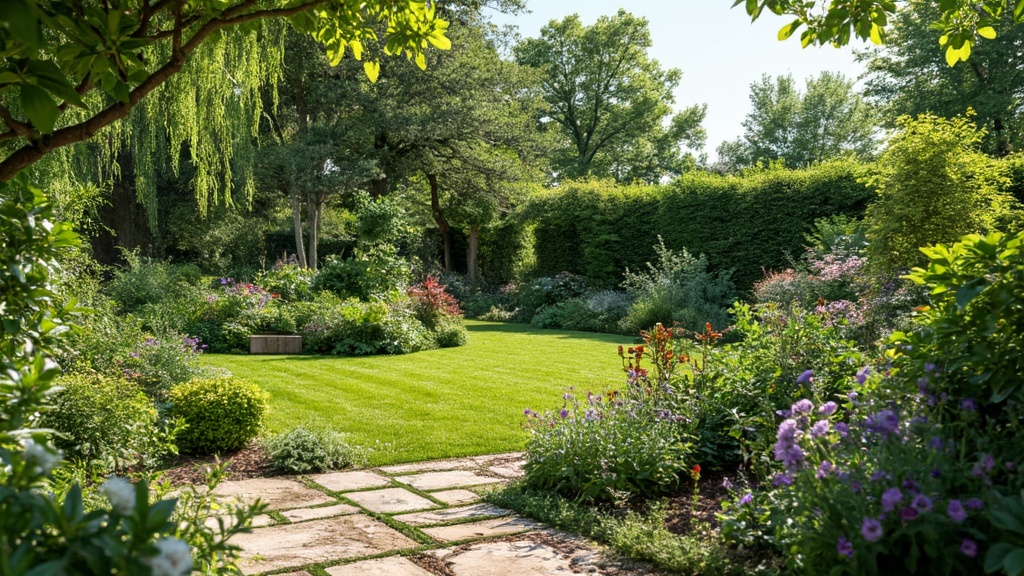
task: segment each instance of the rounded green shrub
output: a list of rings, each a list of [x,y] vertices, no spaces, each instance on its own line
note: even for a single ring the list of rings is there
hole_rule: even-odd
[[[449,348],[462,346],[466,344],[468,337],[468,333],[466,329],[458,319],[450,319],[438,323],[432,332],[434,341],[438,348]]]
[[[273,465],[277,470],[288,473],[296,473],[319,472],[344,468],[354,465],[361,459],[359,452],[346,442],[344,434],[326,428],[314,426],[299,426],[287,432],[273,437],[266,444]]]
[[[268,409],[269,394],[261,388],[243,380],[232,378],[197,379],[177,386],[171,390],[170,397],[172,404],[170,411],[171,416],[182,418],[187,427],[177,435],[178,446],[184,452],[194,454],[213,454],[237,450],[243,447],[260,433],[264,417]]]
[[[58,380],[59,391],[52,397],[53,408],[43,413],[40,427],[55,429],[59,434],[54,437],[54,443],[69,459],[81,462],[109,471],[118,471],[133,465],[155,463],[170,447],[160,426],[158,414],[151,401],[138,384],[123,379],[95,373],[79,373],[65,376]]]

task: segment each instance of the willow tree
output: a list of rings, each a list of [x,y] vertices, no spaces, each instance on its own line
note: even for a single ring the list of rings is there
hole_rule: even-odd
[[[246,109],[252,116],[249,126],[254,136],[261,102],[259,89],[275,79],[280,63],[280,49],[268,21],[284,19],[324,44],[333,63],[338,63],[348,53],[361,60],[365,47],[384,40],[384,54],[406,56],[424,69],[428,44],[444,49],[451,45],[445,35],[447,22],[437,16],[435,3],[343,0],[6,0],[0,4],[0,54],[5,55],[0,74],[0,120],[6,129],[0,132],[0,181],[6,181],[58,149],[91,139],[97,132],[130,115],[150,95],[158,99],[142,113],[134,128],[143,132],[135,141],[142,156],[154,152],[161,129],[173,163],[185,143],[196,166],[196,190],[202,200],[230,179],[232,159],[223,141],[237,137],[233,113]],[[109,165],[121,139],[111,138],[96,147],[102,165]],[[381,66],[376,56],[365,60],[363,70],[374,81]],[[266,57],[246,59],[256,52]]]

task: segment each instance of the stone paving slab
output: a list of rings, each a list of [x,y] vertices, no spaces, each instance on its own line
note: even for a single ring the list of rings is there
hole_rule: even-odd
[[[404,557],[394,556],[390,557],[361,561],[350,564],[328,568],[325,571],[331,576],[433,576],[433,575]]]
[[[476,504],[476,505],[407,514],[395,516],[395,520],[414,526],[430,525],[478,517],[507,516],[512,512],[489,504]]]
[[[215,489],[214,494],[226,498],[234,498],[247,502],[251,502],[258,498],[268,505],[269,510],[278,510],[314,506],[336,501],[332,498],[321,492],[308,487],[292,479],[284,478],[257,478],[244,480],[223,482]]]
[[[269,526],[277,522],[274,518],[269,515],[264,514],[253,517],[250,524],[252,528],[255,528]],[[211,516],[206,519],[204,523],[207,527],[216,530],[218,529],[218,516]],[[234,523],[234,518],[229,516],[222,516],[226,528]]]
[[[521,462],[509,464],[489,467],[487,470],[492,473],[505,478],[513,479],[521,477],[525,475]]]
[[[400,481],[420,490],[427,491],[499,483],[503,479],[480,475],[472,471],[454,470],[456,471],[430,472],[400,477]]]
[[[430,528],[424,528],[423,532],[440,541],[444,542],[497,536],[511,534],[540,528],[542,526],[532,521],[518,517],[493,519],[477,522]]]
[[[391,484],[390,479],[379,474],[369,471],[350,471],[311,475],[308,477],[318,484],[332,491],[340,492],[387,486]]]
[[[438,499],[447,504],[455,506],[475,502],[480,499],[480,495],[471,491],[463,489],[454,489],[456,490],[439,491],[430,493],[431,496]]]
[[[439,460],[389,466],[378,468],[384,473],[396,475],[423,472],[453,470],[469,470],[479,468],[480,464],[475,458],[462,458],[458,459]]]
[[[574,573],[572,557],[566,557],[548,545],[527,540],[520,541],[482,542],[463,548],[440,550],[433,552],[445,562],[456,576],[537,576],[568,575]]]
[[[514,460],[517,461],[523,461],[525,457],[525,453],[521,452],[512,452],[514,453],[495,454],[471,457],[471,459],[480,465],[486,467],[498,463],[503,463]]]
[[[372,555],[390,551],[416,547],[417,543],[386,525],[365,515],[360,514],[293,524],[285,524],[257,529],[250,533],[235,535],[230,543],[240,546],[242,559],[241,566],[244,574],[252,574],[315,563]]]
[[[283,512],[282,515],[292,522],[299,522],[336,516],[359,513],[361,510],[357,507],[346,504],[339,504],[332,506],[312,508],[295,509]]]
[[[344,496],[370,511],[381,513],[389,513],[408,512],[439,507],[436,503],[402,488],[388,488],[384,489],[361,492],[347,493]]]

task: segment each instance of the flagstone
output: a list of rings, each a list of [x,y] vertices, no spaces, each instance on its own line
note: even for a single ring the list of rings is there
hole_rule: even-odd
[[[379,474],[369,471],[351,471],[311,475],[310,479],[329,490],[340,492],[387,486],[391,484],[390,479]]]
[[[385,552],[415,547],[417,543],[379,521],[362,514],[356,514],[293,524],[286,524],[256,529],[249,533],[234,535],[229,542],[241,547],[241,566],[244,574],[251,574],[311,564],[378,554]]]
[[[344,565],[327,568],[326,572],[331,576],[433,576],[432,574],[404,557],[398,556],[366,560]]]
[[[436,503],[402,488],[390,488],[361,492],[347,493],[343,495],[369,511],[381,513],[387,513],[408,512],[439,507]]]
[[[413,463],[381,467],[380,470],[386,473],[395,475],[422,472],[454,470],[471,470],[479,467],[479,463],[475,459],[467,458],[461,458]]]
[[[539,528],[540,525],[532,521],[517,517],[510,518],[499,518],[477,522],[430,528],[424,528],[423,532],[440,541],[454,541],[497,536],[515,533]]]
[[[467,548],[437,551],[436,555],[444,561],[455,576],[548,576],[574,573],[571,557],[567,558],[554,549],[544,544],[525,540],[510,542],[486,542],[474,544]]]
[[[455,470],[454,471],[432,472],[400,477],[398,480],[420,490],[426,491],[498,483],[502,482],[502,479],[481,475],[473,471]]]
[[[480,499],[480,495],[471,491],[463,489],[456,489],[436,492],[431,492],[430,495],[435,498],[450,505],[460,505],[478,501]]]
[[[476,504],[476,505],[407,514],[395,516],[395,520],[414,526],[437,524],[477,517],[505,516],[510,515],[510,511],[488,504]]]
[[[336,516],[359,513],[360,509],[354,506],[347,504],[336,504],[338,505],[324,507],[295,509],[283,512],[282,515],[292,522],[299,522]]]
[[[258,478],[252,479],[223,482],[214,490],[214,494],[226,498],[234,498],[250,504],[257,498],[267,505],[269,510],[280,510],[320,505],[335,501],[335,499],[317,490],[308,487],[292,479],[284,478]]]

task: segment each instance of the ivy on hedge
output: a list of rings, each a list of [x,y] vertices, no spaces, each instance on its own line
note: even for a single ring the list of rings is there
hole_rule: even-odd
[[[810,230],[815,219],[836,214],[860,217],[876,193],[859,181],[867,169],[861,164],[846,161],[829,163],[803,170],[763,170],[732,177],[703,172],[687,174],[667,185],[620,186],[608,181],[577,181],[536,193],[523,214],[534,226],[537,275],[552,276],[563,270],[579,274],[602,286],[619,285],[625,268],[640,269],[655,258],[653,247],[661,235],[667,248],[706,254],[713,269],[734,269],[734,280],[741,289],[747,289],[762,276],[762,268],[785,268],[803,253],[804,234]]]

